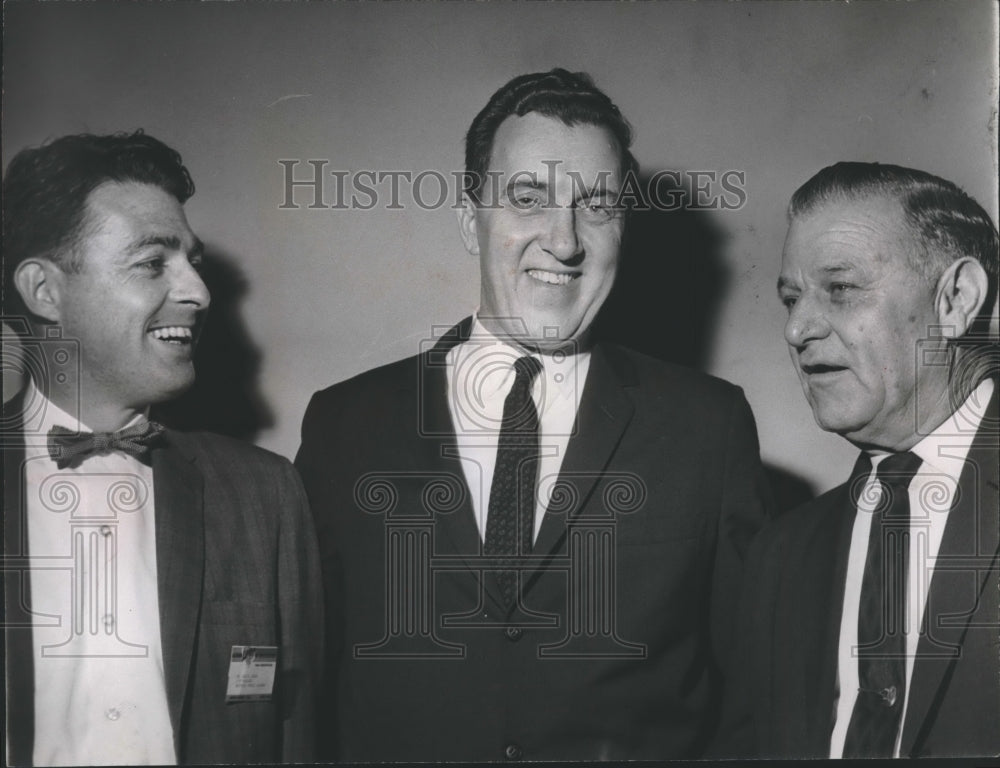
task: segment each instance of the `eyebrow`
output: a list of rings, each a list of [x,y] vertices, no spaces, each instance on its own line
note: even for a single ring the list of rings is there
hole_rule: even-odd
[[[826,274],[836,274],[849,271],[853,271],[856,269],[855,265],[848,263],[843,263],[841,264],[835,264],[823,267],[822,272]]]
[[[854,272],[858,269],[854,264],[844,263],[834,264],[822,267],[821,272],[825,275],[836,275],[848,272]],[[780,276],[778,277],[776,288],[779,293],[785,288],[794,289],[798,287],[794,279]]]
[[[155,246],[160,246],[172,250],[182,250],[182,244],[180,238],[172,235],[165,236],[155,235],[149,235],[138,240],[131,244],[126,250],[129,255],[133,255],[148,247]],[[203,255],[205,249],[204,244],[199,238],[195,237],[193,246],[187,252],[188,257],[198,257]]]
[[[548,188],[547,183],[536,179],[535,180],[525,179],[520,179],[508,183],[506,190],[510,192],[517,189],[544,190]]]
[[[601,184],[592,188],[581,188],[574,185],[574,191],[579,192],[574,202],[604,197],[610,197],[617,201],[620,195],[620,191]],[[537,191],[547,191],[549,187],[546,181],[524,179],[520,179],[507,185],[506,190],[508,196],[516,191],[528,190]]]

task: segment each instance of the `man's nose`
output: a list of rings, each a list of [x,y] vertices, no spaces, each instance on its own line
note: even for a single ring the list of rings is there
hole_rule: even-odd
[[[197,269],[186,259],[180,260],[171,291],[172,298],[179,303],[191,304],[200,309],[207,309],[210,303],[210,293]]]
[[[551,209],[548,213],[548,229],[546,236],[545,249],[560,261],[568,261],[578,256],[581,251],[581,246],[577,226],[578,221],[576,208],[570,206],[559,206]]]
[[[793,347],[802,347],[810,341],[826,336],[829,332],[829,325],[824,312],[817,302],[807,295],[801,295],[791,308],[785,325],[784,332],[786,342]]]

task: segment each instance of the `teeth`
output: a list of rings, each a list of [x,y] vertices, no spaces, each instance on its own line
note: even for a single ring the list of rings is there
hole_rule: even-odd
[[[576,276],[569,273],[555,273],[536,269],[528,270],[528,275],[544,283],[555,285],[565,285],[571,282]]]
[[[184,342],[191,341],[193,336],[191,328],[176,326],[174,327],[166,327],[156,328],[150,331],[155,338],[166,341]]]

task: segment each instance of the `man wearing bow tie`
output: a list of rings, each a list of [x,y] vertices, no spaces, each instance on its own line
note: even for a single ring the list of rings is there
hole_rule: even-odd
[[[797,510],[787,513],[762,533],[752,549],[741,615],[744,645],[735,665],[739,681],[727,705],[728,752],[745,757],[842,757],[983,756],[1000,754],[1000,593],[998,585],[998,406],[996,377],[997,229],[981,207],[950,182],[920,171],[888,165],[842,162],[819,172],[794,194],[777,289],[788,312],[785,333],[793,364],[819,427],[842,436],[862,451],[849,481]]]
[[[178,154],[157,140],[140,133],[67,136],[13,157],[3,181],[5,302],[21,301],[20,315],[7,321],[24,333],[20,353],[31,376],[24,390],[4,406],[4,574],[7,761],[18,765],[236,763],[309,760],[314,742],[312,681],[318,671],[321,621],[315,538],[301,483],[287,460],[216,434],[180,434],[149,421],[148,407],[183,393],[194,382],[193,351],[210,299],[199,273],[203,247],[188,225],[182,206],[195,190]]]
[[[317,520],[328,603],[330,685],[323,731],[332,738],[327,756],[343,760],[463,761],[680,758],[699,755],[717,721],[720,696],[719,660],[729,644],[745,548],[764,516],[754,420],[742,392],[731,384],[593,339],[592,327],[618,273],[627,216],[622,193],[635,181],[630,129],[617,107],[585,75],[558,69],[516,77],[498,90],[474,120],[466,138],[467,189],[459,216],[460,234],[481,269],[480,309],[455,327],[430,332],[423,354],[366,373],[316,394],[304,418],[302,445],[297,459]]]

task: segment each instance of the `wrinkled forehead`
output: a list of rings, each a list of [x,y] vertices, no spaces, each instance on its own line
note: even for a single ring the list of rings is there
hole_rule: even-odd
[[[859,264],[890,265],[896,268],[911,268],[921,246],[908,223],[901,203],[894,198],[877,196],[858,199],[847,198],[824,201],[791,217],[782,253],[783,270],[789,266],[823,265],[830,260],[848,260]]]

